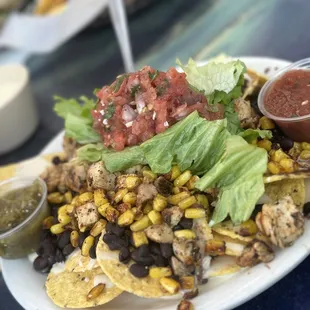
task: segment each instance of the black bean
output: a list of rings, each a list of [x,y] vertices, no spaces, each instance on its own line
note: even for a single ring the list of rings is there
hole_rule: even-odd
[[[51,267],[56,263],[56,259],[55,256],[48,256],[47,258],[49,266]]]
[[[134,264],[130,266],[129,270],[135,277],[139,278],[143,278],[148,276],[149,272],[149,270],[142,265],[138,264]]]
[[[139,250],[134,250],[131,254],[131,258],[138,263],[139,263],[145,266],[150,266],[154,264],[155,262],[154,258],[150,256],[140,256],[139,254]]]
[[[169,258],[173,255],[173,253],[172,244],[166,243],[161,243],[160,246],[162,256],[168,259]]]
[[[169,265],[169,264],[168,260],[163,257],[164,256],[158,255],[153,255],[154,260],[154,264],[159,267],[165,267]]]
[[[139,256],[144,257],[146,257],[150,255],[150,253],[149,246],[145,244],[143,245],[141,245],[138,249]]]
[[[89,256],[93,259],[96,259],[96,246],[94,245],[90,248],[89,252]]]
[[[287,137],[284,137],[284,138],[278,141],[281,147],[284,151],[289,151],[294,145],[294,141],[291,139]]]
[[[45,272],[49,267],[49,263],[47,258],[45,257],[39,256],[34,260],[33,264],[34,268],[36,271]]]
[[[305,217],[309,218],[310,216],[310,202],[306,202],[303,207],[303,213]]]
[[[121,236],[124,234],[125,230],[125,228],[123,227],[121,227],[116,224],[109,222],[108,222],[106,226],[106,231],[120,237]]]
[[[122,246],[118,244],[114,243],[107,243],[108,246],[111,251],[118,250],[120,250]]]
[[[51,239],[52,237],[50,231],[51,230],[42,229],[40,232],[40,242],[42,242],[46,240],[47,239]]]
[[[160,245],[158,243],[152,242],[150,245],[150,251],[152,254],[161,255]]]
[[[86,238],[88,235],[88,233],[84,232],[83,232],[79,234],[78,244],[79,248],[82,248],[83,243]]]
[[[119,257],[119,261],[125,264],[127,264],[129,262],[131,257],[130,256],[130,252],[128,248],[126,247],[122,247],[120,250]]]
[[[95,237],[94,245],[95,247],[96,248],[101,236],[102,235],[97,235],[99,236]]]
[[[54,165],[58,165],[62,162],[59,156],[55,156],[54,158],[53,156],[52,162]]]
[[[172,275],[169,277],[178,282],[179,282],[180,278],[178,275]]]
[[[71,231],[65,231],[58,237],[57,244],[58,248],[62,250],[66,245],[70,243],[70,237]]]
[[[172,194],[173,186],[173,184],[164,177],[162,175],[155,180],[154,184],[157,190],[160,194],[164,196],[168,196]]]
[[[172,230],[175,231],[176,231],[184,229],[181,225],[177,225],[173,227]]]
[[[42,243],[42,248],[40,256],[41,255],[45,257],[52,256],[54,256],[55,255],[56,249],[55,245],[49,240],[50,241],[46,241],[43,245]]]
[[[65,258],[61,250],[59,249],[57,249],[55,255],[55,261],[58,262],[64,262],[65,260]]]
[[[121,238],[124,242],[125,245],[124,246],[128,247],[130,243],[130,236],[128,234],[124,234]]]
[[[191,229],[193,225],[193,221],[192,219],[182,218],[178,225],[179,225],[184,229]]]
[[[201,284],[203,285],[208,283],[208,278],[204,278],[203,280],[202,278]]]
[[[64,247],[63,252],[62,250],[63,255],[67,256],[71,254],[75,249],[71,244],[70,242],[69,244]]]

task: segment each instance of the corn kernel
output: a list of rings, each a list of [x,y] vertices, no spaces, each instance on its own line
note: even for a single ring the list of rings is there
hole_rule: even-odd
[[[254,139],[252,140],[251,140],[250,144],[255,145],[257,145],[258,141],[258,139]]]
[[[75,208],[76,207],[72,204],[68,204],[67,207],[67,211],[66,209],[67,213],[68,214],[72,214],[74,212]]]
[[[308,150],[303,150],[300,155],[300,159],[306,160],[310,159],[310,151]]]
[[[264,149],[269,152],[270,151],[272,146],[272,142],[266,139],[262,139],[264,140],[261,140],[257,142],[257,146]]]
[[[275,174],[279,174],[281,171],[281,166],[276,162],[268,162],[267,167],[270,172],[270,173]]]
[[[79,234],[78,231],[74,230],[73,230],[70,235],[70,240],[71,244],[74,248],[78,247],[79,238]]]
[[[194,219],[202,218],[206,217],[206,214],[205,209],[199,208],[189,208],[185,210],[185,218]]]
[[[183,229],[185,230],[179,230],[174,232],[175,237],[179,238],[192,239],[196,238],[196,236],[195,232],[192,232],[194,231],[187,229]]]
[[[275,126],[274,122],[270,119],[269,120],[266,116],[262,116],[264,117],[261,117],[259,123],[261,128],[265,130],[275,129],[273,128],[275,128]]]
[[[179,291],[180,287],[180,284],[178,282],[171,278],[164,277],[159,280],[163,288],[171,294],[175,294]]]
[[[284,158],[286,159],[282,159],[279,163],[279,165],[283,167],[285,171],[285,172],[290,173],[294,172],[295,168],[295,163],[292,159]]]
[[[189,192],[185,191],[168,197],[168,202],[173,205],[179,205],[177,204],[186,198],[190,196]]]
[[[125,187],[130,190],[131,190],[135,189],[139,184],[140,186],[141,180],[139,177],[135,176],[128,176],[127,178],[126,176],[125,183]]]
[[[310,143],[304,142],[301,143],[301,148],[304,150],[310,150]]]
[[[163,210],[167,205],[167,199],[163,196],[159,194],[157,194],[153,201],[153,206],[154,210],[159,211],[159,212]]]
[[[192,176],[188,182],[187,181],[186,186],[189,190],[193,190],[195,189],[195,185],[198,180],[199,180],[199,177],[197,175],[193,175],[195,176]]]
[[[157,210],[152,210],[152,211],[148,213],[148,216],[150,220],[152,223],[153,224],[161,224],[162,222],[162,218],[160,212],[156,211]]]
[[[89,252],[90,248],[94,245],[95,239],[94,237],[90,235],[91,236],[86,237],[83,243],[81,248],[81,252],[82,256],[89,256]]]
[[[139,209],[135,207],[131,209],[132,211],[135,215],[135,221],[137,221],[141,219],[142,219],[143,215],[144,216],[142,211]]]
[[[167,267],[153,267],[149,269],[149,274],[151,278],[159,278],[168,277],[172,275],[172,271],[171,268]]]
[[[71,202],[72,205],[77,206],[78,204],[78,196],[77,196],[73,197],[73,198]]]
[[[133,210],[128,210],[119,216],[117,224],[118,223],[119,226],[128,226],[132,224],[134,220],[135,216],[135,214],[131,211]]]
[[[58,217],[59,224],[60,222],[62,225],[66,225],[70,223],[71,221],[71,217],[69,215],[65,214],[59,214]]]
[[[181,192],[181,189],[178,187],[173,187],[173,191],[172,189],[173,194],[177,194]]]
[[[252,220],[251,219],[242,223],[235,228],[235,232],[240,235],[243,236],[248,236],[255,235],[257,232],[258,231],[256,223]]]
[[[178,166],[174,165],[176,166],[172,166],[171,173],[171,178],[170,176],[171,181],[175,180],[177,177],[181,175],[181,172]]]
[[[143,214],[147,215],[147,214],[153,210],[153,206],[151,202],[148,202],[143,208]]]
[[[117,204],[116,208],[120,213],[121,214],[122,214],[128,210],[132,209],[131,208],[131,205],[127,203],[122,203],[118,205]]]
[[[178,186],[179,187],[184,185],[190,180],[191,176],[192,176],[191,171],[187,170],[185,171],[179,176],[174,180],[174,186]]]
[[[107,192],[107,196],[110,200],[114,200],[115,194],[116,194],[115,191],[109,191]]]
[[[69,191],[64,194],[64,198],[66,202],[67,203],[71,203],[72,199],[72,193]]]
[[[290,157],[286,154],[280,149],[275,151],[274,151],[271,156],[271,160],[275,162],[279,162],[283,159],[288,158]]]
[[[226,246],[225,242],[221,240],[211,239],[212,240],[208,240],[206,244],[205,249],[206,254],[214,256],[220,256],[225,255],[226,247]]]
[[[54,204],[59,204],[63,202],[64,198],[64,196],[58,192],[52,192],[54,193],[50,193],[47,197],[48,202]]]
[[[68,205],[66,205],[68,204],[64,205],[58,208],[57,214],[59,215],[62,214],[67,214],[67,209]]]
[[[123,198],[123,202],[126,203],[133,205],[136,203],[137,195],[133,192],[128,192]]]
[[[137,221],[132,224],[131,223],[130,229],[135,232],[146,229],[148,227],[152,224],[150,220],[147,215],[144,215],[141,219]]]
[[[145,170],[144,169],[142,173],[144,177],[152,181],[154,181],[157,177],[157,175],[155,173],[148,169]]]
[[[65,230],[62,224],[58,223],[59,224],[52,225],[50,229],[51,233],[55,234],[59,234],[65,231]]]
[[[196,196],[191,196],[187,198],[186,198],[178,203],[178,205],[181,209],[186,210],[184,209],[188,208],[197,202],[196,198],[194,197]]]
[[[91,235],[95,237],[99,235],[103,230],[105,227],[107,223],[107,221],[103,219],[101,219],[95,223],[90,231],[90,235]]]
[[[198,203],[198,204],[202,205],[205,209],[209,209],[209,202],[207,196],[203,194],[198,194],[195,196]]]
[[[123,189],[118,190],[115,195],[114,200],[116,203],[120,203],[118,202],[122,201],[123,197],[128,193],[128,189],[127,188],[123,188]]]
[[[110,222],[115,223],[117,220],[119,216],[119,211],[113,207],[108,206],[105,210],[104,213],[105,211],[105,218]]]
[[[106,203],[98,207],[98,211],[104,218],[106,214],[106,209],[109,207],[111,207],[111,204],[110,203]]]
[[[54,218],[53,216],[49,216],[45,218],[42,222],[42,228],[45,229],[50,229],[53,224]]]
[[[105,196],[104,190],[100,189],[98,189],[94,191],[94,202],[97,207],[98,207],[105,204],[109,202],[107,198]]]
[[[91,192],[85,192],[81,194],[80,194],[78,198],[78,202],[81,206],[82,205],[92,200],[93,200],[93,193]]]
[[[86,297],[87,301],[90,301],[96,298],[103,293],[104,290],[106,285],[104,283],[100,283],[98,284],[90,290]]]
[[[140,247],[141,245],[148,244],[148,238],[147,238],[145,233],[143,232],[145,231],[139,231],[137,232],[132,232],[132,239],[134,244],[136,248]]]
[[[182,289],[185,290],[193,290],[195,287],[195,277],[193,276],[182,276],[184,277],[180,277],[180,284]]]

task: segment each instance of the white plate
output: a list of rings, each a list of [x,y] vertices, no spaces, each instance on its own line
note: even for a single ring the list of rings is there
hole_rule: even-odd
[[[310,252],[310,223],[306,221],[306,227],[304,235],[298,239],[296,243],[291,247],[277,252],[274,261],[267,265],[261,264],[251,269],[243,271],[231,276],[221,277],[211,279],[206,285],[201,287],[199,296],[193,300],[196,310],[208,309],[208,310],[231,309],[243,303],[257,295],[268,288],[283,277],[288,273],[307,257]],[[44,283],[45,277],[34,271],[30,262],[26,259],[18,260],[2,260],[2,268],[5,281],[9,289],[17,301],[27,310],[55,310],[60,309],[51,302],[47,296],[44,289]],[[150,300],[139,298],[129,294],[124,293],[112,302],[95,309],[128,309],[128,304],[130,309],[142,310],[147,309],[155,309],[176,310],[177,301],[173,300]],[[252,57],[243,57],[242,60],[246,63],[248,67],[263,73],[266,68],[271,68],[269,74],[273,73],[275,68],[280,68],[289,64],[289,62],[277,59]],[[41,153],[49,153],[61,151],[62,139],[63,134],[61,131],[44,149]],[[310,186],[308,183],[307,187],[309,196],[310,190]]]

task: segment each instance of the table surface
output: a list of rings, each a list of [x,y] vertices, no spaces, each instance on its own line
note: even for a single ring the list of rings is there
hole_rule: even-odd
[[[234,56],[266,56],[287,59],[293,61],[310,56],[310,42],[308,33],[310,26],[310,0],[198,0],[194,1],[182,0],[161,0],[130,18],[129,23],[134,55],[137,69],[146,63],[159,69],[166,69],[174,64],[177,56],[184,62],[190,57],[201,60],[222,52]],[[56,94],[66,97],[75,97],[82,94],[91,95],[93,89],[110,82],[123,70],[121,58],[113,29],[109,26],[102,28],[87,29],[54,52],[48,55],[31,57],[26,64],[30,67],[32,85],[41,119],[41,123],[32,137],[18,149],[8,154],[0,156],[0,165],[21,160],[37,154],[52,137],[63,128],[63,122],[55,116],[52,110],[53,104],[52,96]],[[310,270],[308,258],[287,276],[271,288],[245,304],[236,309],[240,310],[279,309],[289,310],[298,309],[310,309]],[[0,310],[18,310],[22,309],[15,301],[7,289],[0,274]]]

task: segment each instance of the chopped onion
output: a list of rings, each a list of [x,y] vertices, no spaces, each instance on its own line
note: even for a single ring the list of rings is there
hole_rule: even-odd
[[[132,109],[129,105],[125,104],[122,109],[122,118],[126,124],[127,123],[133,121],[137,116],[136,112]]]
[[[145,106],[145,103],[143,99],[141,94],[137,94],[139,95],[136,95],[136,107],[139,114],[141,113]]]

